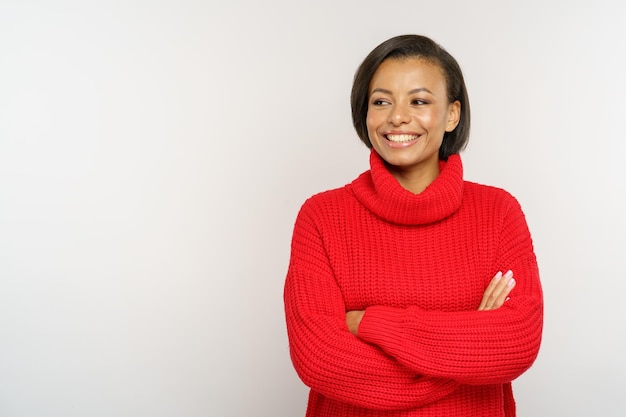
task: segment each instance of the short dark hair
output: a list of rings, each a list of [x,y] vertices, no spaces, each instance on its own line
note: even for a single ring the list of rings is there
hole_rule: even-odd
[[[387,40],[371,51],[361,64],[355,74],[351,94],[351,103],[353,124],[359,137],[368,148],[372,147],[368,134],[366,123],[369,99],[369,90],[372,77],[382,62],[389,59],[400,59],[419,58],[438,66],[442,70],[446,82],[448,101],[452,103],[458,100],[461,105],[460,118],[459,123],[453,131],[445,133],[439,152],[439,158],[446,161],[450,155],[458,153],[466,147],[469,138],[470,122],[470,109],[468,96],[462,72],[458,63],[445,49],[428,37],[417,35],[400,35]]]

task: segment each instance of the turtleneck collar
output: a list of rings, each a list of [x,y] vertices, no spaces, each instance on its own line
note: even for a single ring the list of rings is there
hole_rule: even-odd
[[[415,194],[403,188],[393,175],[389,172],[382,158],[372,149],[370,156],[370,170],[363,173],[350,184],[355,196],[363,206],[378,216],[389,222],[404,225],[416,225],[432,223],[443,219],[457,211],[461,204],[463,192],[463,171],[461,157],[457,154],[451,155],[446,162],[440,160],[440,172],[437,178],[421,193]]]

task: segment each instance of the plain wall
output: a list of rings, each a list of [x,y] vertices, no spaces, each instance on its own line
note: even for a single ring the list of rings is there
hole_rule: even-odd
[[[353,72],[368,52],[380,42],[397,34],[420,33],[436,39],[458,59],[465,73],[473,112],[471,143],[463,155],[466,179],[506,188],[520,200],[533,235],[545,292],[545,330],[541,353],[533,368],[514,383],[520,416],[625,416],[622,398],[626,368],[625,304],[626,211],[625,116],[626,77],[624,4],[616,0],[576,1],[314,1],[49,1],[0,1],[0,415],[4,417],[142,416],[288,417],[304,415],[307,390],[290,366],[281,295],[293,224],[302,201],[316,192],[343,185],[368,168],[367,150],[358,140],[350,124],[349,97]]]

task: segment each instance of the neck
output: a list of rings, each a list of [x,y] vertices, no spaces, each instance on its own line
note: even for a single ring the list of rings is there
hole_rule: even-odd
[[[430,169],[423,170],[407,169],[403,169],[403,167],[393,166],[386,164],[391,174],[392,174],[403,188],[415,194],[420,194],[436,179],[439,174],[439,165],[438,163]]]

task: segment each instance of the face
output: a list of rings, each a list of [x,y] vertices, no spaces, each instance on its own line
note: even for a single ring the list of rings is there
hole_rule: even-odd
[[[375,72],[370,83],[368,107],[366,122],[369,138],[374,149],[388,164],[390,171],[397,177],[429,177],[431,182],[439,173],[439,162],[438,153],[445,133],[454,130],[458,124],[460,116],[460,102],[449,103],[447,96],[446,81],[439,66],[418,58],[392,59],[384,61]]]

